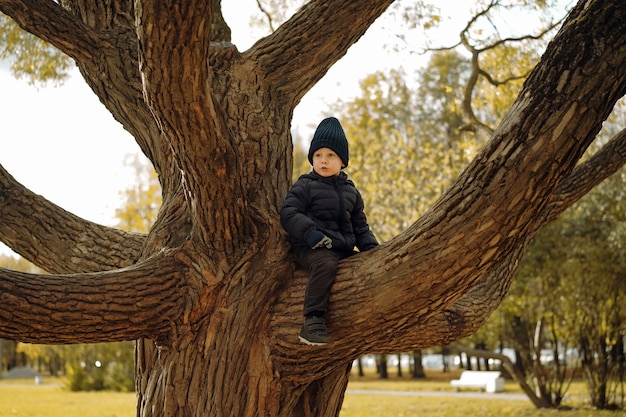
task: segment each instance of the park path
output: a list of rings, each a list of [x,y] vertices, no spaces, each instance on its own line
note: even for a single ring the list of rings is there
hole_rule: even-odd
[[[348,389],[345,394],[387,395],[406,396],[420,396],[437,397],[441,396],[463,398],[473,398],[492,399],[530,401],[525,394],[515,393],[491,393],[472,391],[453,392],[447,391],[403,391],[381,390],[353,389]]]
[[[409,391],[387,390],[353,389],[348,389],[345,394],[366,395],[380,395],[403,396],[447,397],[468,398],[476,398],[489,399],[529,401],[526,395],[519,393],[491,393],[475,391],[463,391],[459,392],[453,391]],[[39,384],[34,384],[29,382],[6,383],[7,386],[45,386],[49,387],[54,386],[62,387],[64,384],[56,383],[48,383],[44,382]]]

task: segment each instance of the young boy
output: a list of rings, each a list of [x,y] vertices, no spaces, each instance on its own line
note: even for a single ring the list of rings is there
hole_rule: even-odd
[[[338,261],[355,253],[355,246],[360,251],[368,251],[379,244],[370,229],[363,210],[364,206],[362,198],[354,184],[342,170],[348,165],[349,158],[348,143],[342,126],[335,117],[323,119],[315,131],[307,157],[313,168],[312,172],[301,176],[292,187],[287,195],[280,214],[281,224],[288,233],[290,241],[297,263],[309,271],[309,278],[306,287],[304,305],[304,322],[299,335],[299,340],[310,345],[323,345],[332,342],[332,338],[328,335],[324,316],[327,311],[330,288],[335,279]]]

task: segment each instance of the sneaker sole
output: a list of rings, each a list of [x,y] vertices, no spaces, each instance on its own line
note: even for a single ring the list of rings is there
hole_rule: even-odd
[[[311,346],[320,346],[328,344],[328,342],[313,342],[308,340],[301,336],[299,336],[299,341]]]

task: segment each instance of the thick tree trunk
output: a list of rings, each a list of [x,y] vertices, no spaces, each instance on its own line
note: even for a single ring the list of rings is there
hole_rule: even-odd
[[[337,416],[340,411],[352,363],[332,367],[329,373],[313,381],[305,377],[295,378],[283,378],[272,370],[268,350],[262,345],[267,341],[259,340],[248,341],[248,331],[240,328],[233,331],[222,325],[223,321],[217,325],[219,330],[215,337],[224,338],[230,343],[219,343],[204,332],[200,332],[194,337],[190,337],[187,346],[166,348],[160,347],[147,340],[138,340],[136,369],[138,393],[138,416],[282,416],[286,417],[309,416]]]

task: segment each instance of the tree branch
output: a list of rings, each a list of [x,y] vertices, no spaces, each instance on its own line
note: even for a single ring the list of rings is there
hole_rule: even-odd
[[[12,18],[20,27],[54,46],[79,62],[92,59],[105,45],[95,31],[79,19],[71,14],[55,1],[47,0],[0,0],[0,11]]]
[[[597,185],[624,166],[626,162],[626,128],[612,138],[603,148],[587,161],[577,166],[569,177],[564,180],[556,190],[540,217],[542,220],[535,222],[535,230],[518,249],[509,256],[509,260],[502,262],[499,267],[491,271],[456,302],[423,325],[419,325],[415,333],[426,339],[432,340],[438,336],[437,345],[447,345],[452,341],[446,337],[453,334],[459,339],[472,334],[479,329],[489,316],[499,305],[501,300],[505,295],[516,269],[509,267],[516,264],[515,259],[520,259],[536,233],[549,223],[553,221],[563,212]],[[408,350],[404,340],[399,350]],[[446,328],[450,331],[441,332]]]
[[[433,346],[465,335],[464,331],[481,324],[504,297],[518,263],[528,244],[548,219],[545,211],[573,173],[577,164],[617,101],[626,92],[626,33],[624,29],[626,8],[622,2],[609,5],[597,3],[577,6],[528,79],[518,98],[490,140],[475,159],[427,213],[401,235],[373,250],[341,262],[333,289],[329,311],[329,331],[339,339],[332,347],[335,357],[348,358],[365,352],[402,351],[421,346]],[[292,334],[282,334],[282,329],[277,332],[277,352],[284,354],[296,343]],[[430,332],[420,332],[432,323],[445,325]],[[280,301],[290,304],[294,293],[280,295]],[[476,302],[489,298],[486,307],[476,308]],[[307,364],[315,369],[318,363],[306,355]],[[273,320],[293,320],[293,316],[283,319],[277,311]],[[293,323],[282,325],[285,330],[293,329]],[[290,366],[299,359],[290,356]],[[609,155],[611,147],[607,147],[602,154]],[[300,288],[300,280],[292,289]]]
[[[53,45],[74,59],[88,84],[115,118],[134,136],[141,149],[159,172],[165,169],[167,156],[161,158],[160,151],[168,153],[168,148],[160,145],[160,131],[156,126],[154,119],[144,101],[137,55],[137,42],[134,25],[133,2],[111,2],[99,1],[88,5],[66,2],[78,15],[74,15],[54,1],[26,0],[22,1],[8,0],[0,0],[0,10],[8,15],[25,30]],[[89,16],[89,24],[84,22],[78,14],[79,9],[82,16]],[[116,84],[118,93],[112,94],[111,83]],[[224,34],[227,30],[220,26],[220,33]],[[86,11],[87,6],[97,10]]]
[[[28,260],[49,272],[58,273],[69,273],[106,270],[130,266],[139,256],[146,236],[102,226],[82,219],[66,211],[42,197],[33,193],[18,182],[0,165],[0,240]]]
[[[179,262],[173,262],[174,256],[162,251],[159,256],[130,268],[105,272],[69,275],[38,275],[0,269],[0,338],[14,339],[25,342],[48,343],[89,343],[118,341],[148,338],[165,344],[176,320],[179,333],[188,323],[196,292],[192,292],[187,288],[189,267]]]
[[[476,49],[478,53],[484,52],[488,50],[496,48],[507,43],[520,42],[527,40],[540,40],[559,25],[563,23],[565,17],[554,23],[551,24],[535,35],[526,35],[518,37],[511,37],[500,39],[492,43],[481,48]]]
[[[571,174],[558,187],[545,210],[543,214],[544,219],[541,225],[544,225],[556,219],[560,214],[590,191],[594,187],[623,167],[626,162],[626,128],[616,135],[594,155],[586,161],[576,167]]]
[[[191,1],[183,3],[172,1],[145,0],[137,1],[135,10],[140,54],[139,58],[144,90],[149,100],[149,106],[155,111],[171,108],[171,103],[178,103],[176,107],[180,107],[181,118],[185,118],[191,104],[197,101],[205,108],[208,73],[206,65],[209,61],[210,41],[212,22],[211,2],[201,1]],[[157,117],[161,123],[169,118],[157,114]],[[181,98],[186,101],[179,104]]]
[[[136,2],[136,14],[139,54],[138,58],[143,97],[162,134],[162,139],[166,145],[158,148],[157,154],[165,150],[176,162],[168,161],[179,170],[188,173],[200,167],[208,167],[209,173],[218,164],[210,160],[213,156],[229,149],[231,145],[228,140],[220,101],[224,97],[218,97],[213,91],[220,88],[220,81],[215,81],[210,63],[211,57],[222,51],[229,57],[234,47],[211,44],[210,40],[213,23],[211,2],[201,1],[186,2],[145,0]],[[185,155],[190,147],[201,147],[206,150],[201,153],[208,158],[202,162],[186,160]],[[198,184],[192,183],[194,176],[188,175],[186,186],[197,196],[207,183]],[[185,137],[190,131],[189,126],[204,126],[205,131],[199,135],[195,131],[192,137]],[[161,162],[161,169],[165,168]]]
[[[378,297],[372,297],[376,287],[356,278],[365,276],[374,282],[388,281],[389,277],[398,274],[389,267],[394,261],[386,261],[387,266],[384,270],[373,272],[367,266],[361,269],[350,263],[341,265],[354,274],[350,279],[339,277],[333,289],[332,301],[350,299],[360,312],[341,311],[334,315],[335,304],[331,307],[332,317],[353,317],[353,320],[344,321],[337,319],[330,329],[348,340],[347,346],[355,346],[359,342],[350,338],[354,333],[362,340],[377,340],[373,334],[380,331],[380,326],[385,325],[394,336],[384,339],[373,345],[359,345],[359,353],[407,351],[418,348],[447,345],[454,341],[471,335],[477,331],[500,304],[508,290],[520,260],[536,233],[595,186],[621,168],[626,161],[626,130],[623,130],[606,144],[602,149],[586,162],[580,165],[563,181],[534,225],[532,232],[493,269],[488,272],[456,300],[445,304],[439,294],[429,293],[429,287],[419,287],[431,281],[416,274],[413,279],[419,280],[412,289]],[[393,322],[391,317],[398,317],[394,308],[406,309],[410,307],[414,310],[423,312],[424,316],[413,315],[403,317],[402,322]],[[303,273],[292,289],[297,292],[304,289]],[[384,301],[373,302],[380,298],[387,299],[387,309],[383,312]],[[345,355],[350,358],[350,349],[346,348]],[[428,294],[428,299],[419,297],[419,294]],[[334,347],[335,351],[343,349],[342,345]],[[291,311],[300,307],[291,305]],[[414,294],[414,300],[410,301],[411,294]]]
[[[347,1],[339,0],[322,1],[316,0],[308,3],[272,34],[259,41],[248,51],[243,54],[244,58],[260,64],[266,77],[275,88],[285,95],[290,102],[298,102],[310,88],[322,78],[326,73],[366,31],[375,20],[386,10],[393,0],[378,0],[374,1],[360,0]]]
[[[267,20],[270,31],[270,32],[274,32],[275,28],[273,23],[272,14],[268,11],[266,9],[260,1],[261,0],[256,0],[256,3],[258,8],[265,17]]]
[[[485,46],[479,48],[471,44],[470,39],[469,32],[473,25],[477,23],[478,19],[482,17],[488,18],[488,14],[492,8],[499,6],[498,0],[492,0],[491,3],[473,17],[467,24],[460,33],[460,44],[464,46],[471,55],[471,68],[469,76],[463,91],[462,106],[462,110],[467,122],[460,130],[480,130],[489,136],[493,133],[494,129],[477,117],[474,111],[472,103],[473,93],[480,76],[482,77],[489,83],[495,86],[501,85],[513,80],[525,78],[529,72],[518,75],[513,75],[501,81],[497,80],[481,67],[480,62],[480,54],[487,51],[492,50],[507,43],[519,42],[531,40],[537,40],[541,39],[564,21],[565,17],[556,22],[551,24],[535,35],[529,35],[499,39]]]

